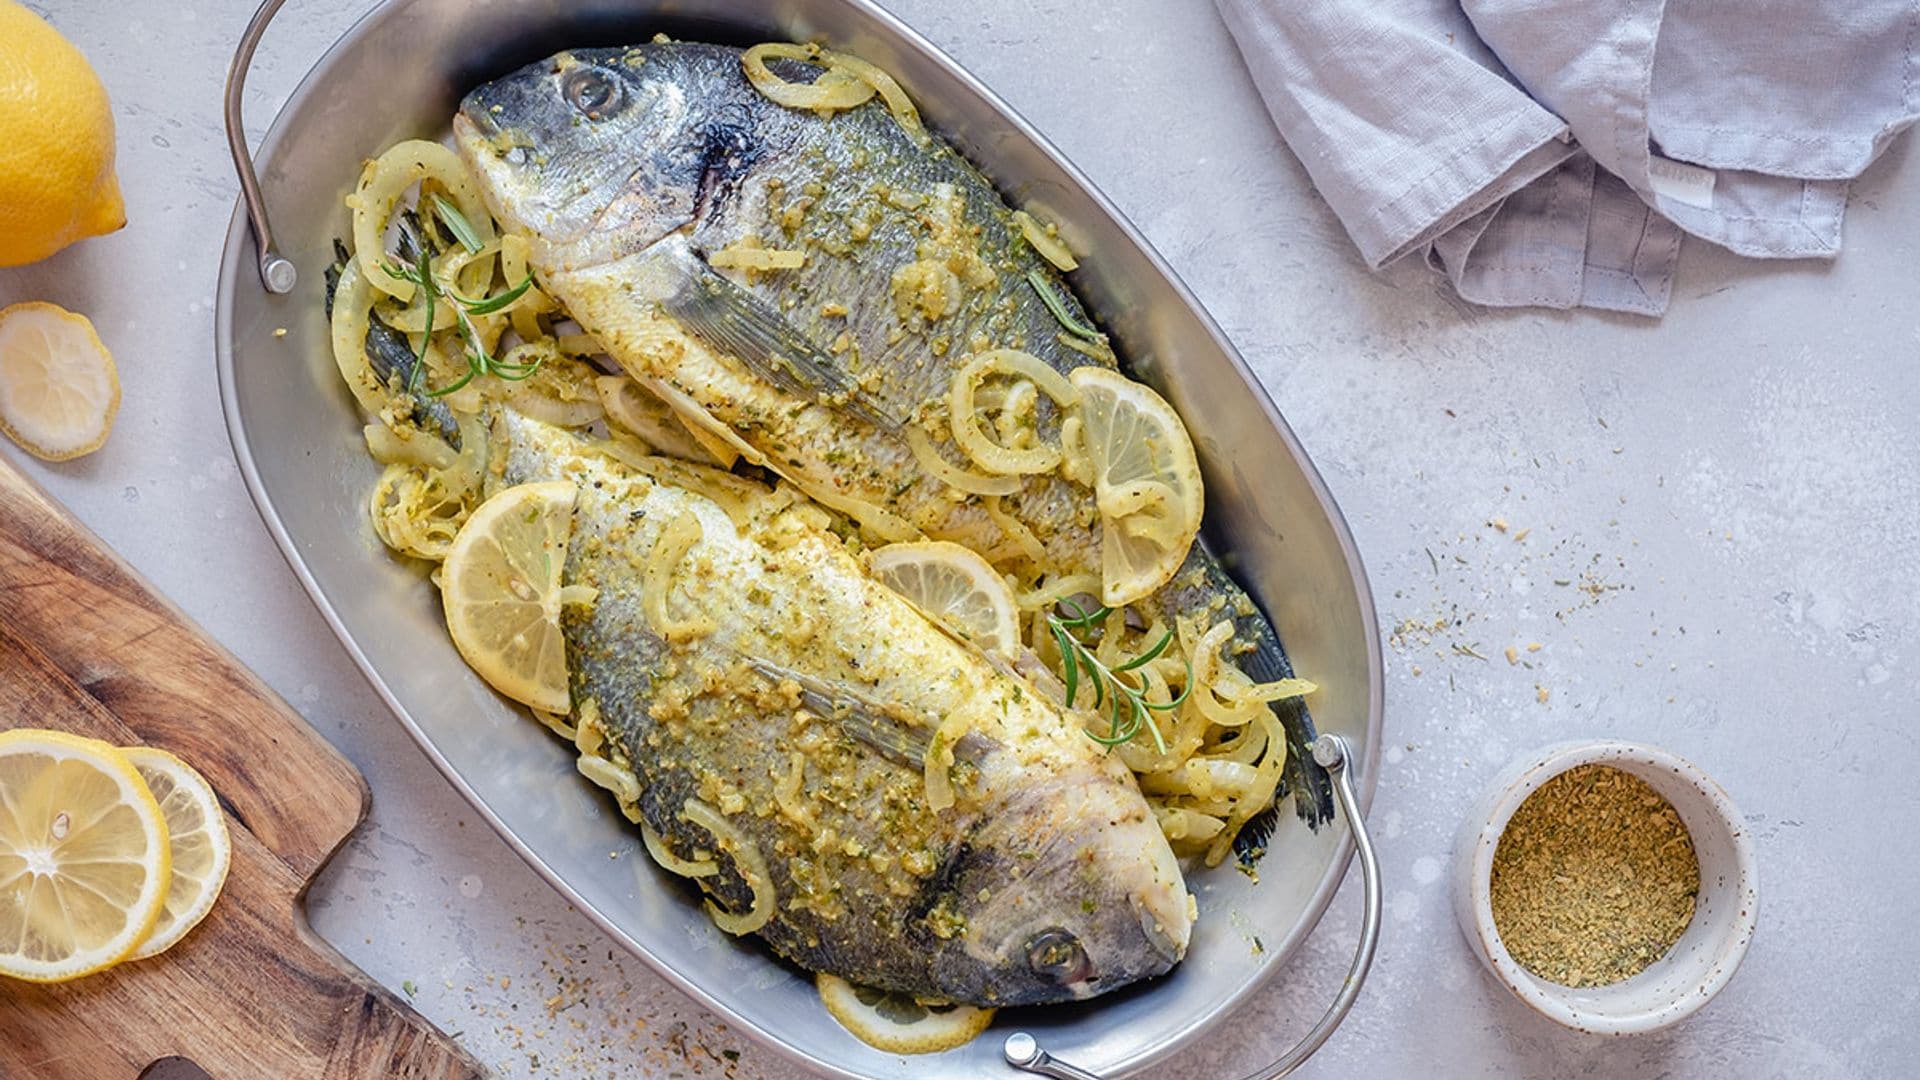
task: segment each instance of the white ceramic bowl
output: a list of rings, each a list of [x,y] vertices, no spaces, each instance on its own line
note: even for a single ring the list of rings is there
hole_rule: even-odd
[[[1746,824],[1726,791],[1690,762],[1653,746],[1610,740],[1557,743],[1523,757],[1499,774],[1462,823],[1454,854],[1454,899],[1457,918],[1470,947],[1493,977],[1535,1011],[1567,1027],[1587,1033],[1621,1035],[1650,1032],[1676,1024],[1703,1006],[1730,980],[1745,953],[1757,923],[1758,900],[1754,853]],[[1514,813],[1529,796],[1550,779],[1577,766],[1598,762],[1638,776],[1672,804],[1690,833],[1700,868],[1700,888],[1691,924],[1667,954],[1630,979],[1598,987],[1572,988],[1540,978],[1519,965],[1502,942],[1494,922],[1490,898],[1490,876],[1498,840]]]

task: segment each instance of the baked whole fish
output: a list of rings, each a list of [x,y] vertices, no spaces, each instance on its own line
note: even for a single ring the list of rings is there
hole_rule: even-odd
[[[919,464],[905,434],[943,409],[955,374],[984,349],[1020,348],[1061,374],[1089,364],[1118,365],[1102,339],[1062,332],[1089,317],[1060,277],[1022,237],[1017,219],[985,177],[942,142],[905,129],[878,99],[831,116],[777,105],[747,80],[740,50],[700,43],[662,43],[562,53],[471,92],[455,120],[456,139],[494,214],[509,229],[534,236],[533,264],[542,285],[631,374],[666,394],[684,395],[720,422],[748,455],[828,505],[880,507],[901,530],[981,546],[1002,533],[981,497],[957,491]],[[1141,620],[1233,620],[1233,662],[1257,682],[1289,677],[1293,671],[1269,622],[1201,541],[1166,585],[1131,605]],[[1102,524],[1091,490],[1050,474],[1028,477],[1001,505],[1044,549],[1048,566],[1099,574]],[[1315,827],[1332,814],[1329,780],[1305,750],[1313,727],[1302,703],[1275,701],[1290,751],[1278,794],[1294,794],[1296,813]],[[804,251],[804,264],[767,272],[713,269],[717,254],[757,248]],[[784,58],[767,65],[779,77],[801,85],[823,77],[821,66]],[[1271,828],[1271,811],[1240,832],[1235,847],[1245,859],[1257,854]],[[1043,442],[1059,442],[1062,414],[1042,397],[1034,423]]]
[[[521,483],[568,479],[580,487],[564,580],[597,589],[597,600],[564,619],[576,721],[607,739],[601,754],[636,780],[627,800],[669,866],[708,864],[698,882],[717,903],[723,927],[765,912],[757,932],[776,952],[806,968],[918,997],[990,1006],[1082,999],[1168,970],[1184,955],[1193,914],[1179,866],[1128,770],[1084,736],[1078,721],[870,578],[813,505],[716,471],[655,458],[652,477],[612,458],[579,436],[500,407],[491,422],[489,492]],[[951,806],[931,809],[925,761],[943,752],[952,757]],[[688,546],[658,566],[661,543]],[[728,837],[700,824],[718,814]]]

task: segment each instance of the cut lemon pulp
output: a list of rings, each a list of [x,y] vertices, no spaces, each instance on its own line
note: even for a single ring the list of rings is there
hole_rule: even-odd
[[[231,859],[231,845],[222,810],[213,789],[198,772],[168,752],[138,745],[121,751],[141,776],[159,806],[169,832],[172,878],[159,918],[146,940],[137,947],[130,959],[142,959],[162,953],[186,936],[211,910],[225,882]]]
[[[1095,366],[1083,366],[1070,373],[1070,381],[1082,394],[1074,413],[1080,418],[1080,439],[1089,463],[1102,523],[1102,603],[1115,609],[1148,596],[1170,580],[1182,564],[1199,530],[1204,504],[1203,483],[1190,437],[1175,410],[1151,389],[1116,372]]]
[[[816,988],[829,1014],[860,1040],[888,1053],[907,1054],[935,1053],[963,1046],[990,1025],[995,1010],[964,1005],[925,1005],[908,996],[858,987],[831,974],[816,974]]]
[[[63,461],[92,452],[105,442],[120,402],[120,388],[113,359],[87,319],[51,304],[35,302],[14,305],[0,312],[0,429],[28,452],[48,461]]]
[[[1004,581],[980,555],[960,545],[942,540],[893,543],[871,552],[869,568],[872,575],[928,615],[962,637],[986,649],[1011,658],[1020,651],[1018,616],[1015,600]]]
[[[57,732],[17,729],[0,733],[0,974],[37,982],[61,982],[110,967],[132,953],[149,934],[161,914],[171,881],[169,836],[162,811],[137,771],[121,752],[104,743]]]
[[[440,582],[449,632],[462,657],[493,688],[510,698],[551,713],[569,711],[568,667],[560,618],[564,605],[592,601],[594,589],[561,584],[578,489],[565,480],[519,485],[499,492],[475,509],[454,539],[441,571]]]

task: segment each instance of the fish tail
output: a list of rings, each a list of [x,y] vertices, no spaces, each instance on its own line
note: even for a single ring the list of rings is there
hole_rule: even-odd
[[[1243,861],[1250,861],[1262,853],[1278,821],[1279,807],[1291,794],[1296,815],[1315,831],[1334,817],[1334,801],[1331,775],[1314,760],[1310,747],[1317,734],[1309,709],[1301,697],[1273,702],[1271,706],[1281,723],[1287,742],[1287,758],[1275,796],[1274,805],[1247,822],[1234,841],[1235,854]],[[1255,645],[1254,649],[1239,658],[1241,670],[1260,683],[1294,677],[1294,670],[1275,631],[1263,614],[1256,612],[1238,620],[1239,636]]]
[[[1176,615],[1189,612],[1202,613],[1211,620],[1225,598],[1225,610],[1245,612],[1235,617],[1235,637],[1253,647],[1235,658],[1242,672],[1258,683],[1295,677],[1295,670],[1271,621],[1201,541],[1196,543],[1185,568],[1175,575],[1176,586],[1162,596],[1169,610]],[[1306,700],[1294,697],[1270,704],[1281,723],[1286,739],[1287,758],[1271,807],[1246,822],[1234,841],[1235,856],[1249,865],[1262,854],[1276,826],[1281,805],[1292,795],[1295,814],[1314,831],[1333,818],[1334,802],[1331,775],[1313,759],[1310,746],[1317,734]]]

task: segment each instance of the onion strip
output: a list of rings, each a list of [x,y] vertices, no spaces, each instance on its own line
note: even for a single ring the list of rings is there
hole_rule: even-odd
[[[773,915],[776,899],[767,865],[759,849],[715,808],[697,799],[689,798],[684,803],[683,816],[692,823],[712,833],[718,845],[732,856],[736,868],[753,892],[750,911],[743,915],[727,912],[709,900],[706,905],[709,915],[721,930],[737,935],[752,933],[764,927]]]
[[[1245,687],[1231,687],[1222,689],[1221,696],[1243,702],[1248,701],[1270,702],[1309,695],[1317,691],[1317,684],[1309,680],[1298,678],[1285,678],[1271,682],[1251,684]]]
[[[677,619],[668,612],[668,598],[675,569],[688,552],[702,539],[703,529],[698,517],[690,510],[683,510],[663,528],[645,562],[642,573],[642,606],[644,614],[656,633],[670,643],[685,642],[712,632],[716,625],[703,615]]]
[[[1017,210],[1011,215],[1023,238],[1048,262],[1061,271],[1072,271],[1079,265],[1071,250],[1057,234],[1057,227],[1051,232],[1030,214],[1023,210]]]
[[[920,530],[905,519],[880,506],[854,496],[844,494],[822,483],[815,483],[780,473],[792,484],[814,501],[854,521],[865,531],[886,542],[899,542],[919,539],[922,535]]]
[[[1100,574],[1086,573],[1059,577],[1032,590],[1015,594],[1015,604],[1022,611],[1036,611],[1049,608],[1066,598],[1081,595],[1098,595],[1101,584]]]
[[[1032,530],[1005,508],[1002,498],[998,496],[987,496],[982,503],[989,518],[1011,542],[1016,552],[1037,566],[1045,564],[1046,550]]]
[[[356,259],[373,288],[405,302],[413,299],[414,284],[386,273],[382,264],[388,256],[383,240],[387,225],[401,196],[416,183],[430,180],[444,189],[471,223],[483,245],[495,238],[492,221],[472,175],[456,153],[440,143],[417,139],[400,142],[369,163],[354,194],[349,197]]]
[[[813,816],[802,799],[804,784],[806,757],[801,751],[795,750],[789,752],[788,771],[777,780],[774,789],[775,804],[785,816],[797,824],[810,827],[813,823]]]
[[[641,788],[636,777],[603,758],[583,754],[575,760],[578,771],[597,786],[612,793],[623,805],[637,802],[641,794]]]
[[[642,821],[640,827],[643,843],[655,862],[663,868],[679,876],[695,879],[712,876],[718,872],[717,862],[709,857],[692,860],[681,859],[668,850],[658,836]]]
[[[536,316],[555,309],[555,303],[536,285],[508,308],[513,328],[524,341],[533,341],[545,335]],[[531,240],[522,234],[506,234],[501,237],[499,252],[502,272],[506,281],[513,285],[525,280],[530,272]]]
[[[833,70],[817,45],[801,45],[786,43],[763,43],[747,49],[742,55],[743,68],[750,83],[769,99],[788,108],[813,110],[826,113],[858,106],[876,95],[876,87],[855,75]],[[768,69],[765,62],[770,58],[788,59],[823,67],[823,72],[812,84],[788,82]]]
[[[385,465],[399,464],[419,466],[426,469],[442,469],[451,466],[458,458],[457,454],[445,441],[412,427],[397,430],[388,426],[383,421],[365,425],[363,433],[371,457]]]
[[[844,53],[825,51],[821,55],[832,71],[843,71],[872,87],[881,97],[896,121],[919,145],[925,146],[929,139],[917,108],[895,79],[883,69],[859,57]]]
[[[955,748],[959,740],[970,730],[972,723],[969,714],[974,700],[970,698],[943,718],[933,733],[923,765],[924,781],[929,809],[935,812],[943,811],[953,806],[956,800],[951,781],[950,771],[955,761]]]
[[[922,469],[952,488],[970,495],[993,496],[1011,495],[1021,490],[1024,482],[1017,476],[986,476],[968,471],[945,460],[925,432],[910,425],[905,431],[905,437],[912,454]]]
[[[763,466],[767,464],[765,456],[739,436],[733,429],[715,417],[692,397],[671,383],[661,378],[636,376],[636,381],[669,405],[680,418],[690,434],[718,461],[729,467],[742,456],[750,463]]]
[[[1260,709],[1255,721],[1266,731],[1267,742],[1266,752],[1257,768],[1252,789],[1254,796],[1240,800],[1239,807],[1229,816],[1225,827],[1208,849],[1205,861],[1208,866],[1217,866],[1231,850],[1233,840],[1245,823],[1272,804],[1287,756],[1287,746],[1277,718],[1270,710]]]
[[[719,269],[733,268],[764,271],[796,269],[805,265],[806,255],[803,251],[773,249],[750,246],[739,242],[714,252],[708,260],[710,266]]]
[[[1269,712],[1258,701],[1225,702],[1216,693],[1216,686],[1222,682],[1220,648],[1232,635],[1233,623],[1222,619],[1190,645],[1188,654],[1194,665],[1193,690],[1189,697],[1189,703],[1211,722],[1223,727],[1236,727],[1245,725],[1257,714]]]
[[[387,390],[374,373],[365,345],[373,299],[366,277],[358,262],[349,261],[343,268],[335,290],[330,326],[334,357],[340,374],[358,403],[368,414],[377,416],[388,403]]]
[[[1011,349],[992,349],[980,354],[953,377],[949,390],[949,420],[954,441],[984,470],[1000,474],[1035,474],[1051,472],[1061,464],[1061,451],[1052,447],[1010,448],[995,441],[980,428],[975,394],[982,379],[996,373],[1027,378],[1063,408],[1079,402],[1079,391],[1064,377],[1031,354]]]

